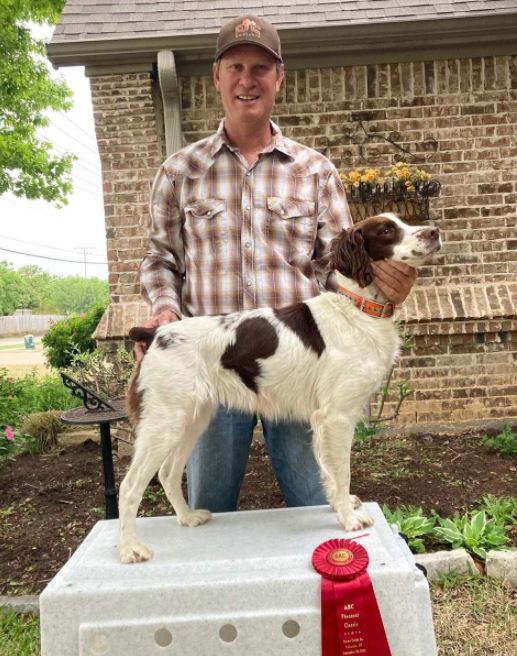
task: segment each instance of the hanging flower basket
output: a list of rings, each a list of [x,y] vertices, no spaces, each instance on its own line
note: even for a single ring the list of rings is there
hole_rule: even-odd
[[[429,201],[431,197],[436,197],[440,194],[441,184],[436,180],[431,179],[431,175],[425,171],[401,161],[396,163],[383,175],[379,169],[372,168],[366,169],[357,169],[348,173],[340,171],[340,176],[345,186],[352,218],[354,223],[371,216],[388,211],[396,213],[409,223],[429,220]]]

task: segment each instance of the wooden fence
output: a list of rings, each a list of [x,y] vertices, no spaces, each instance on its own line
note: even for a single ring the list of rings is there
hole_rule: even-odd
[[[45,334],[51,325],[65,318],[64,315],[37,315],[18,313],[12,316],[0,316],[0,337],[33,334]]]

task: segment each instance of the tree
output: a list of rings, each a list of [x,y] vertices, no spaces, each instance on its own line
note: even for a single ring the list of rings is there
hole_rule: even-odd
[[[23,307],[31,309],[37,314],[53,313],[56,309],[49,304],[50,288],[55,278],[36,265],[26,265],[18,269],[17,272],[21,277],[23,282],[22,294],[23,298]]]
[[[66,313],[79,313],[88,311],[96,305],[107,305],[109,301],[108,282],[97,278],[84,278],[77,276],[68,276],[63,278],[57,278],[52,281],[49,291],[50,297],[50,302],[58,311]]]
[[[0,315],[9,315],[13,314],[15,310],[22,307],[23,299],[22,289],[23,285],[23,281],[21,277],[12,267],[7,261],[0,261]]]
[[[49,109],[57,111],[66,110],[71,107],[71,92],[63,80],[54,80],[50,77],[44,42],[32,38],[28,22],[56,24],[66,0],[2,0],[0,4],[0,101],[0,194],[9,191],[15,195],[33,199],[40,198],[62,205],[72,188],[71,175],[73,156],[69,154],[58,156],[52,153],[51,144],[39,135],[38,131],[50,123],[44,112]]]

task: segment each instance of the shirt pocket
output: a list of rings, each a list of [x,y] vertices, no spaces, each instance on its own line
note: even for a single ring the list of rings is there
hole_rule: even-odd
[[[316,202],[303,199],[299,199],[274,197],[267,197],[267,203],[268,209],[277,217],[283,220],[289,220],[301,218],[312,218],[314,215]]]
[[[226,210],[226,201],[223,199],[207,199],[200,201],[195,201],[191,203],[187,203],[184,208],[186,217],[189,217],[193,220],[210,220]]]
[[[275,241],[276,250],[281,251],[288,260],[295,251],[309,256],[313,253],[317,230],[316,203],[306,199],[267,197],[267,206],[270,213],[270,224],[271,232]]]
[[[228,220],[225,199],[209,199],[187,202],[184,206],[185,221],[184,226],[184,236],[185,248],[194,260],[199,257],[203,261],[196,261],[196,266],[208,266],[211,259],[225,257],[227,249],[228,231]]]

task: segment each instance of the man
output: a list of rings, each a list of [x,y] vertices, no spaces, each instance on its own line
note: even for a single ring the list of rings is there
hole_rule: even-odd
[[[351,223],[344,191],[335,167],[322,155],[283,136],[270,117],[284,78],[280,41],[274,26],[262,18],[243,16],[227,22],[219,33],[212,80],[224,106],[224,116],[217,133],[177,152],[163,164],[155,179],[150,202],[151,220],[148,251],[141,265],[141,282],[154,314],[147,327],[159,326],[186,316],[222,314],[265,306],[279,307],[311,298],[324,288],[332,289],[333,281],[326,268],[326,256],[330,240]],[[205,508],[215,512],[235,510],[249,452],[256,417],[221,408],[197,444],[187,466],[189,501],[192,508]],[[326,503],[311,445],[310,427],[297,422],[261,422],[276,478],[289,506]],[[416,271],[400,263],[383,262],[375,265],[376,283],[392,302],[403,302],[415,281]],[[136,344],[137,360],[143,356],[144,344]]]

